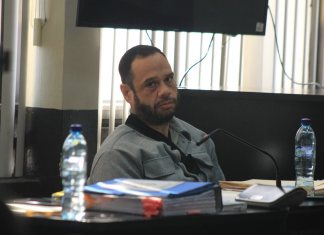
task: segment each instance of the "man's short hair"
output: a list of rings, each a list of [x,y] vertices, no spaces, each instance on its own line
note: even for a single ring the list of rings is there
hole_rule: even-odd
[[[153,46],[147,45],[138,45],[133,47],[126,51],[124,55],[122,57],[119,64],[119,72],[121,77],[122,83],[126,84],[133,88],[132,81],[132,75],[131,66],[134,59],[139,57],[142,58],[152,55],[156,53],[160,53],[164,56],[166,55],[159,49]]]

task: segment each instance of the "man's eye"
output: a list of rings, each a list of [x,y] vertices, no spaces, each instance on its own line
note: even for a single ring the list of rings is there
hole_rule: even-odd
[[[172,84],[174,82],[174,78],[173,77],[169,77],[165,80],[170,84]]]
[[[157,87],[158,83],[156,82],[150,82],[146,84],[146,87],[153,88]]]

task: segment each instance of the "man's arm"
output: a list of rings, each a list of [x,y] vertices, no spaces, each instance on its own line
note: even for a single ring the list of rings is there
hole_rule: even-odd
[[[211,157],[212,163],[213,161],[215,175],[217,180],[225,180],[225,177],[223,172],[219,164],[214,142],[210,139],[206,142],[206,143],[208,151]]]
[[[128,151],[116,150],[112,150],[110,151],[106,151],[95,157],[94,161],[89,178],[87,183],[92,184],[97,182],[109,180],[115,178],[143,178],[142,170],[141,167],[134,157],[129,155]]]

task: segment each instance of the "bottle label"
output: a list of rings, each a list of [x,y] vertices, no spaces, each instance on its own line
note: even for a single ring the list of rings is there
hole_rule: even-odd
[[[64,158],[63,165],[63,170],[76,171],[85,170],[86,168],[86,162],[84,158],[85,157],[79,156],[71,156],[65,159]]]
[[[80,160],[82,160],[82,157],[80,156],[69,156],[71,157],[67,158],[67,161],[72,164],[74,163],[75,164],[81,162]]]
[[[296,152],[295,153],[296,157],[304,157],[311,158],[313,155],[313,148],[309,146],[303,146],[296,148]]]

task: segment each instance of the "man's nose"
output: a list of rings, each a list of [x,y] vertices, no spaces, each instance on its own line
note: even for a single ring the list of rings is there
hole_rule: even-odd
[[[172,91],[172,87],[171,87],[167,84],[163,82],[162,82],[159,87],[159,96],[168,96],[170,95]]]

